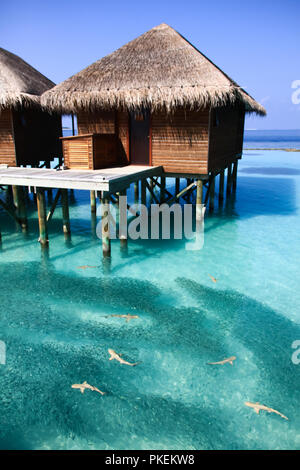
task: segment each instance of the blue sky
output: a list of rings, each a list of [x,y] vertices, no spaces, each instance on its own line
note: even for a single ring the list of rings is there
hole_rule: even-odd
[[[300,30],[299,26],[300,10],[300,0],[222,0],[203,1],[199,0],[138,1],[66,0],[21,0],[0,0],[0,45],[21,57],[57,84],[91,63],[116,49],[156,25],[165,22],[175,28],[267,108],[268,114],[267,118],[247,118],[246,128],[267,129],[300,129],[300,106],[292,103],[291,96],[293,91],[291,85],[294,80],[300,80]]]

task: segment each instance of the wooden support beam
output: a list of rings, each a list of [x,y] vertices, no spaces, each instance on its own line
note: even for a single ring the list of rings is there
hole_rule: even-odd
[[[108,219],[105,224],[102,219],[108,217],[109,213],[109,198],[106,196],[102,196],[101,199],[101,203],[102,223],[102,249],[103,257],[106,258],[110,258],[111,256],[111,249],[110,230]]]
[[[223,204],[224,196],[224,169],[220,171],[219,182],[219,206],[221,206]]]
[[[156,203],[157,204],[159,204],[159,201],[155,194],[153,190],[153,186],[152,188],[147,181],[146,179],[146,186],[152,198]]]
[[[57,205],[57,203],[61,194],[61,190],[59,189],[57,192],[51,207],[49,211],[46,219],[47,223],[51,220],[54,213],[55,209]]]
[[[13,185],[12,187],[13,201],[15,207],[18,208],[19,201],[18,198],[19,200],[18,186]]]
[[[231,191],[231,169],[232,165],[230,164],[228,165],[227,174],[227,187],[226,191],[227,195],[230,195]]]
[[[149,183],[145,180],[147,179],[142,179],[141,182],[141,204],[146,205],[146,185]]]
[[[215,177],[213,174],[211,177],[211,182],[209,196],[209,209],[211,213],[214,209],[214,205],[215,187]]]
[[[139,200],[139,181],[136,181],[134,184],[134,203],[137,204],[138,204]]]
[[[193,182],[191,184],[182,190],[176,195],[171,199],[168,201],[168,205],[169,204],[175,201],[185,194],[186,192],[191,191],[195,189],[196,184],[197,183]]]
[[[237,184],[237,177],[238,163],[238,159],[234,162],[233,166],[232,177],[232,189],[235,193],[236,190]]]
[[[21,226],[21,222],[17,215],[16,214],[15,210],[10,207],[10,206],[0,199],[0,206],[3,207],[4,210]]]
[[[68,195],[68,190],[66,189],[62,189],[61,192],[62,215],[63,223],[63,231],[66,239],[69,239],[71,231],[70,230],[69,208]]]
[[[200,179],[198,179],[196,185],[197,183],[196,202],[196,221],[197,221],[201,220],[202,216],[202,208],[203,190],[203,181]]]
[[[26,209],[25,196],[23,187],[19,186],[17,187],[18,201],[18,206],[17,211],[18,217],[20,221],[22,230],[24,232],[26,232],[28,227]]]
[[[178,177],[176,178],[175,179],[175,194],[178,194],[180,191],[180,178]]]
[[[46,217],[46,211],[45,194],[44,189],[40,188],[37,188],[37,207],[38,211],[39,229],[40,236],[39,237],[39,241],[42,247],[46,247],[49,243],[48,239],[48,235]]]
[[[165,198],[165,194],[166,178],[163,176],[161,176],[160,193],[160,203],[163,203]]]
[[[126,213],[122,213],[120,218],[120,211],[119,213],[119,232],[120,248],[123,253],[128,251],[127,250],[128,245],[127,232],[127,210]],[[126,236],[125,233],[120,232],[120,224],[125,225],[126,231]],[[121,196],[125,196],[127,195],[127,191],[128,190],[124,189],[120,191],[119,195]],[[123,206],[122,205],[121,210],[122,211],[124,211],[125,207]],[[128,210],[128,204],[126,207],[127,207]]]
[[[96,202],[96,192],[94,191],[90,191],[90,196],[91,212],[93,214],[95,214],[97,209]]]

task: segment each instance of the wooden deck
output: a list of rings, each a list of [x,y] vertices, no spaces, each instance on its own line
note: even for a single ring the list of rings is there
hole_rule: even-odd
[[[4,168],[0,166],[0,185],[29,186],[43,188],[72,189],[85,190],[105,191],[112,193],[124,189],[134,182],[148,177],[161,175],[164,172],[162,166],[150,166],[128,165],[127,166],[103,169],[99,170],[61,170],[33,168],[10,167]]]

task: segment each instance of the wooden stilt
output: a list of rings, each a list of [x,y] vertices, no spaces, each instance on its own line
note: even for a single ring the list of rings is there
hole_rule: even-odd
[[[163,202],[165,198],[165,192],[166,178],[163,176],[161,176],[161,180],[160,193],[160,203],[164,203]]]
[[[141,182],[141,204],[146,205],[146,179],[142,179]]]
[[[41,188],[37,188],[37,206],[38,210],[39,230],[40,235],[39,237],[39,241],[42,247],[46,247],[49,243],[48,239],[48,235],[46,219],[46,211],[45,194],[43,189]]]
[[[234,162],[233,166],[232,177],[232,189],[235,193],[236,190],[237,184],[237,177],[238,163],[238,159]]]
[[[177,195],[180,191],[180,178],[178,177],[179,178],[175,178],[175,195]]]
[[[196,221],[197,221],[201,220],[202,216],[202,208],[203,190],[203,181],[200,179],[198,179],[197,182],[196,202]]]
[[[67,189],[62,189],[61,192],[62,215],[63,221],[63,231],[66,239],[69,239],[71,231],[70,230],[69,208],[68,197],[68,193]]]
[[[96,208],[97,210],[96,203],[96,195],[95,191],[90,191],[90,196],[91,210],[91,214],[96,213]]]
[[[138,181],[134,183],[134,202],[136,205],[139,201],[139,183]]]
[[[224,170],[221,170],[219,177],[219,205],[220,207],[223,203],[224,197]]]
[[[107,219],[106,223],[102,223],[102,249],[103,257],[106,258],[110,258],[111,256],[111,250],[110,229],[108,221]],[[102,218],[104,218],[108,217],[109,213],[109,200],[108,196],[105,196],[101,198],[102,207],[101,205],[102,211]]]
[[[228,165],[227,174],[227,187],[226,191],[228,196],[230,195],[231,191],[231,169],[232,165],[230,164]]]
[[[210,193],[209,196],[209,209],[211,213],[214,209],[214,205],[215,187],[215,177],[213,174],[211,177]]]
[[[18,215],[21,225],[22,231],[25,232],[27,231],[27,226],[28,226],[27,222],[26,207],[24,191],[23,187],[19,186],[17,187],[18,201],[18,206],[17,211]]]
[[[122,232],[124,232],[124,228],[127,228],[127,206],[123,205],[122,204],[121,208],[119,204],[119,232],[120,248],[123,253],[128,251],[127,250],[128,244],[127,233],[127,229],[126,230],[126,234]],[[123,197],[127,195],[127,191],[128,190],[124,189],[120,191],[119,195]],[[122,224],[123,231],[120,231],[120,224]],[[122,212],[121,216],[120,214],[120,209]]]
[[[19,196],[18,191],[18,186],[13,185],[12,187],[13,201],[14,204],[16,208],[18,208],[19,200],[18,201]]]

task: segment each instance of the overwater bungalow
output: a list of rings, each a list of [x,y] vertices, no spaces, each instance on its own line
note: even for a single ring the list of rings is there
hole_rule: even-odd
[[[61,117],[57,114],[51,114],[41,106],[40,95],[54,86],[55,84],[19,57],[4,49],[0,48],[0,164],[5,164],[9,166],[24,166],[29,165],[33,167],[39,166],[42,161],[47,167],[55,157],[61,158],[61,144],[59,140],[61,133]]]
[[[63,138],[63,154],[66,167],[75,169],[97,169],[128,164],[143,165],[161,165],[166,175],[208,179],[209,174],[216,174],[241,158],[245,113],[265,114],[265,109],[235,82],[179,33],[166,24],[161,24],[86,68],[43,94],[42,103],[52,111],[77,114],[78,136]]]

